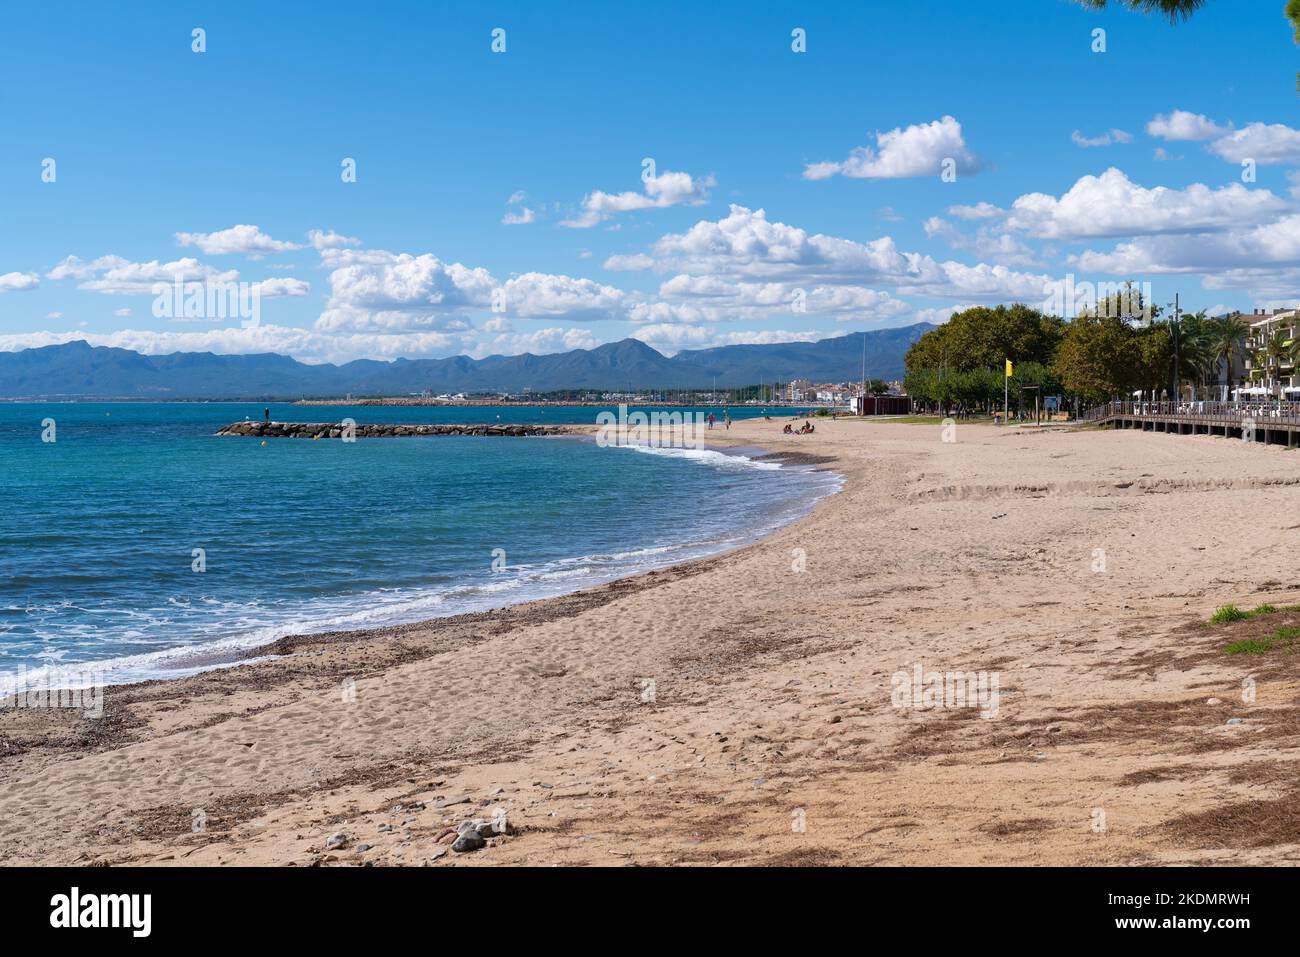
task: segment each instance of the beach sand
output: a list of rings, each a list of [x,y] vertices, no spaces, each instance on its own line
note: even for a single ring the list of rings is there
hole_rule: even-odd
[[[11,863],[394,865],[1275,863],[1300,860],[1300,712],[1296,655],[1225,656],[1225,642],[1269,631],[1299,614],[1213,627],[1204,622],[1219,604],[1295,603],[1300,459],[1295,453],[1211,437],[957,425],[955,442],[942,442],[940,426],[848,420],[819,422],[815,436],[782,436],[780,421],[746,421],[709,434],[715,442],[823,457],[846,485],[807,516],[752,546],[552,600],[410,626],[281,641],[277,658],[172,681],[108,689],[103,720],[54,711],[0,711],[0,861]],[[975,708],[895,707],[890,678],[919,664],[927,671],[988,671],[1000,682],[996,715],[986,718]],[[439,835],[468,817],[491,818],[503,810],[511,833],[472,853],[452,853]],[[669,509],[745,509],[742,501],[681,502],[671,488],[646,488]]]

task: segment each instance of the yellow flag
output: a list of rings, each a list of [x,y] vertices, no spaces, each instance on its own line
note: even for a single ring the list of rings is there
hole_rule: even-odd
[[[1011,377],[1013,374],[1013,362],[1009,359],[1005,359],[1005,373],[1007,377]]]

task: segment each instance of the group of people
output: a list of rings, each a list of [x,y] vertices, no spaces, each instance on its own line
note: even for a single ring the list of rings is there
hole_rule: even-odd
[[[714,413],[710,412],[707,418],[708,428],[713,429],[718,419]],[[731,423],[731,418],[728,411],[724,408],[723,413],[724,427],[729,430]]]
[[[787,423],[783,430],[783,434],[811,434],[815,432],[815,428],[810,420],[805,420],[804,424],[799,429],[795,429],[792,423]]]

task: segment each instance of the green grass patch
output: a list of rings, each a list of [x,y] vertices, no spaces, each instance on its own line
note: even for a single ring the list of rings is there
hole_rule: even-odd
[[[1209,620],[1211,624],[1224,624],[1237,621],[1242,621],[1247,620],[1251,617],[1251,613],[1238,608],[1235,604],[1228,604],[1218,608],[1210,618]]]
[[[1262,604],[1251,610],[1244,610],[1239,608],[1234,604],[1228,604],[1218,608],[1209,619],[1209,624],[1224,624],[1251,619],[1280,612],[1300,611],[1300,606],[1289,606],[1279,607],[1269,604]]]
[[[1260,638],[1246,639],[1229,644],[1224,648],[1224,652],[1229,655],[1252,654],[1262,654],[1276,650],[1281,650],[1287,653],[1294,653],[1296,643],[1300,638],[1300,627],[1291,626],[1277,629],[1273,634]]]

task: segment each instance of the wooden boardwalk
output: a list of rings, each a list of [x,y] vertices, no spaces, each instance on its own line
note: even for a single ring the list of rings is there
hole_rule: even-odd
[[[1159,403],[1138,403],[1124,402],[1096,408],[1083,416],[1085,420],[1119,429],[1135,429],[1184,435],[1218,435],[1266,444],[1275,444],[1289,447],[1300,446],[1300,411],[1244,407],[1215,407],[1205,410],[1175,408]]]

